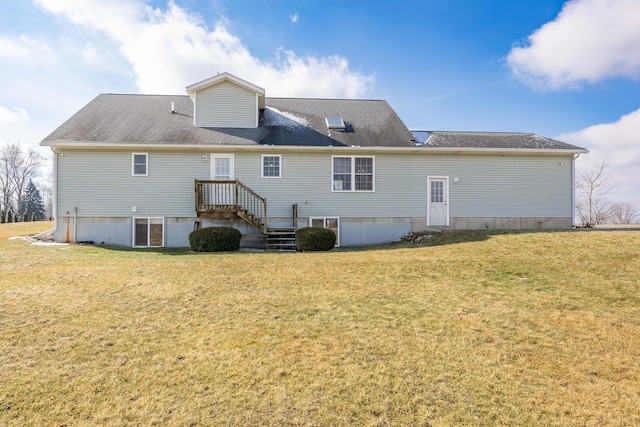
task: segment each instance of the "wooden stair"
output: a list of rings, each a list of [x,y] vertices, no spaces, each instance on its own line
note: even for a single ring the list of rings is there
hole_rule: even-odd
[[[271,228],[267,226],[267,200],[238,180],[195,180],[194,182],[195,200],[195,208],[198,218],[194,227],[201,227],[200,218],[228,219],[232,221],[236,218],[240,218],[261,232],[265,237],[266,244],[264,249],[274,251],[296,251],[295,227],[298,222],[298,204],[292,204],[292,227],[277,227]]]
[[[237,212],[237,216],[241,218],[248,223],[262,232],[264,232],[265,226],[264,222],[259,218],[255,217],[253,214],[246,210],[239,207]]]
[[[295,229],[292,227],[283,227],[279,228],[267,228],[266,235],[266,251],[296,251]]]

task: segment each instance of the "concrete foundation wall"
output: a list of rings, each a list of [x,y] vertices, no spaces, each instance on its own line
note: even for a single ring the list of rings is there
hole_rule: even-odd
[[[450,218],[450,226],[446,229],[457,230],[497,229],[502,230],[517,230],[521,229],[528,230],[534,230],[539,229],[543,230],[566,229],[572,229],[572,223],[571,218],[555,217],[522,218],[514,217],[515,218],[488,217],[484,218],[470,217],[468,218]]]
[[[78,218],[75,220],[72,216],[57,217],[57,224],[54,234],[54,239],[59,242],[80,242],[91,241],[97,244],[106,244],[126,246],[132,246],[132,218],[102,218],[98,217],[84,218]]]
[[[133,218],[78,217],[75,222],[72,216],[58,217],[57,226],[54,232],[54,240],[60,242],[92,242],[96,244],[127,246],[133,246]],[[189,247],[189,242],[188,236],[194,229],[196,218],[184,217],[176,218],[168,217],[164,219],[164,247]],[[201,219],[202,227],[223,226],[231,226],[239,230],[242,234],[241,246],[246,247],[264,247],[264,237],[258,230],[241,220],[217,220]]]
[[[396,241],[409,232],[421,232],[426,230],[426,219],[421,217],[400,217],[398,218],[340,218],[339,237],[339,246],[369,245]],[[84,242],[89,241],[99,244],[133,246],[133,218],[78,217],[74,226],[74,217],[59,217],[54,235],[55,240],[61,242]],[[442,230],[502,229],[509,230],[527,229],[532,230],[570,229],[572,225],[571,218],[557,217],[523,218],[467,217],[469,218],[451,218],[449,227],[436,227]],[[189,247],[188,235],[194,230],[195,217],[166,217],[164,221],[164,247]],[[231,220],[221,220],[201,219],[202,227],[221,226],[232,226],[242,233],[242,247],[264,247],[265,237],[255,228],[239,219]],[[291,220],[286,218],[275,218],[268,223],[272,227],[291,227]],[[298,228],[309,226],[309,217],[298,217]]]

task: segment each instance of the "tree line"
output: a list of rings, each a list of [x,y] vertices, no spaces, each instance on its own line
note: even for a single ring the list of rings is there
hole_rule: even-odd
[[[640,212],[637,206],[628,202],[615,201],[610,198],[612,188],[610,181],[609,165],[607,159],[603,161],[576,173],[576,213],[581,227],[591,227],[603,224],[630,224],[640,222]]]
[[[19,143],[9,143],[2,145],[0,151],[0,222],[4,223],[9,222],[38,221],[49,219],[46,212],[46,208],[41,192],[34,182],[40,175],[45,160],[34,148],[23,149]]]

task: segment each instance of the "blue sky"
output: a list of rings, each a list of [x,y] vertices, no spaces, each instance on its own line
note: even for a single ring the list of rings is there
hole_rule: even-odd
[[[386,99],[411,129],[533,132],[587,148],[592,152],[577,160],[581,169],[608,158],[614,199],[640,204],[640,2],[636,0],[438,0],[406,1],[322,0],[265,1],[253,0],[83,0],[0,0],[0,142],[18,142],[33,146],[99,93],[185,93],[184,87],[226,70],[265,89],[268,96],[342,97]]]

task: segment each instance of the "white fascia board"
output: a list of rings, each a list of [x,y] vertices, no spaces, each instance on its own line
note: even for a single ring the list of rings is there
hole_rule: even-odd
[[[99,149],[138,149],[147,148],[163,150],[209,150],[213,149],[226,152],[241,151],[277,151],[310,152],[353,153],[398,153],[421,154],[490,154],[521,155],[534,154],[554,156],[561,155],[567,155],[589,153],[584,149],[509,149],[487,148],[455,148],[433,147],[426,149],[422,147],[363,147],[341,146],[294,146],[253,144],[249,145],[217,145],[168,143],[164,144],[144,143],[115,143],[71,142],[52,141],[50,142],[42,142],[40,146],[48,146],[56,148]]]
[[[477,154],[490,153],[517,154],[530,154],[534,153],[539,154],[555,155],[562,154],[573,154],[578,153],[582,154],[590,152],[588,150],[580,148],[576,149],[548,149],[526,148],[491,148],[469,147],[428,147],[420,146],[415,148],[419,151],[446,153],[461,153],[468,154],[479,153]]]
[[[239,78],[229,73],[225,72],[186,87],[186,91],[193,100],[193,94],[198,91],[217,84],[225,81],[229,81],[235,84],[253,92],[264,98],[265,94],[265,89]]]

